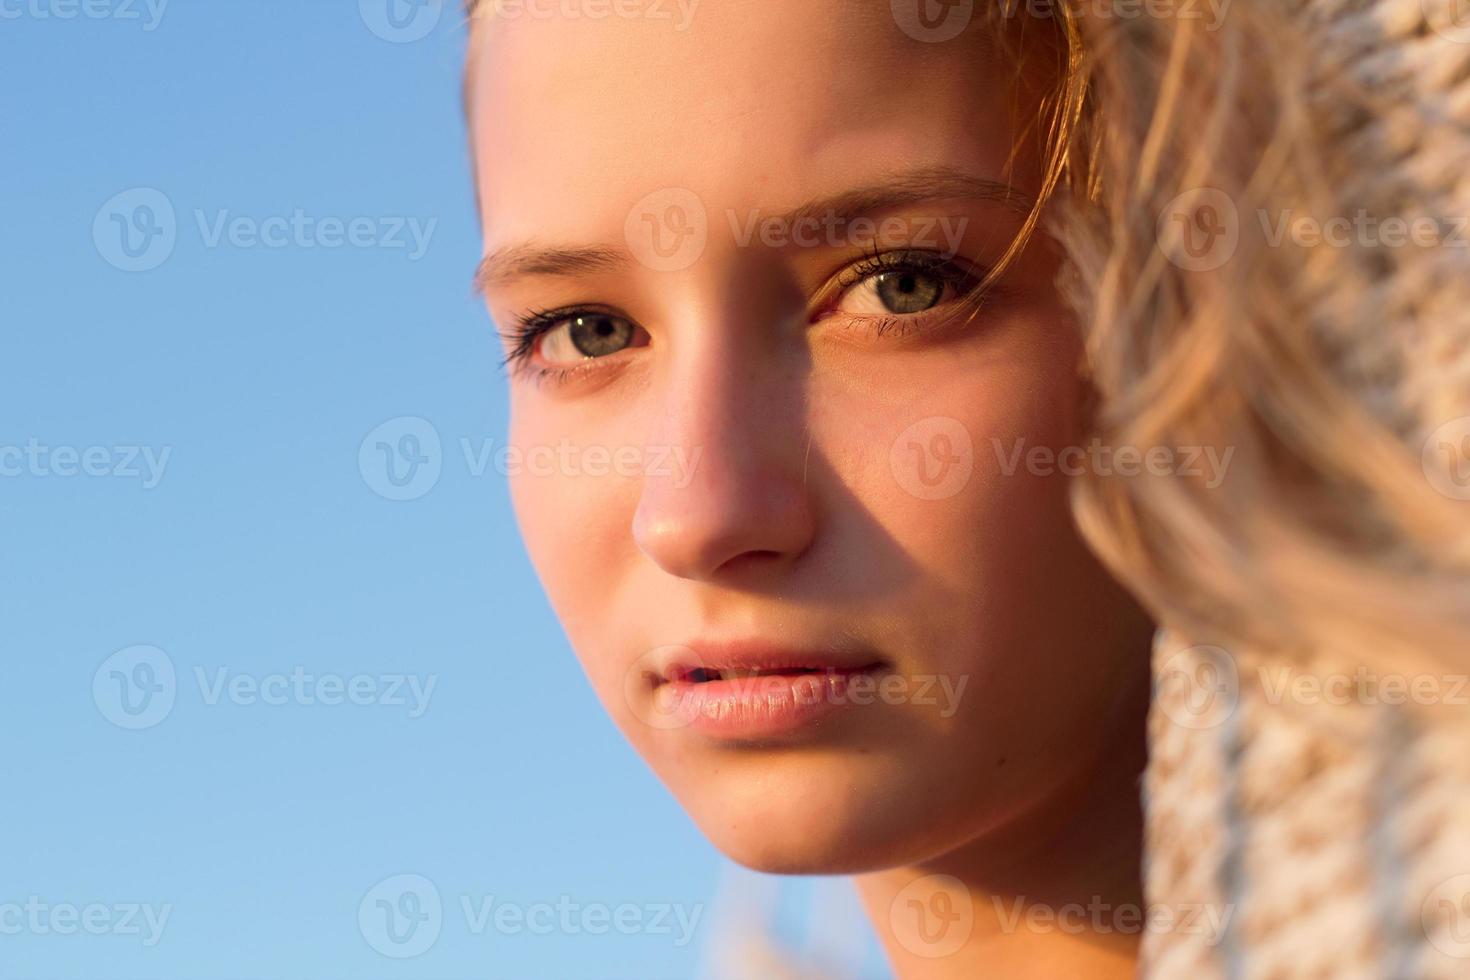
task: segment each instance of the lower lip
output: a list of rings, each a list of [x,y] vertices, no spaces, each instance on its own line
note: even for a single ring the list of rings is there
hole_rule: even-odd
[[[874,676],[876,667],[857,670],[794,674],[766,674],[757,676],[696,682],[682,679],[662,683],[653,691],[659,713],[676,723],[667,727],[685,727],[711,736],[729,739],[752,739],[776,737],[801,732],[843,710],[872,700],[866,697],[856,701],[849,690],[853,679]]]

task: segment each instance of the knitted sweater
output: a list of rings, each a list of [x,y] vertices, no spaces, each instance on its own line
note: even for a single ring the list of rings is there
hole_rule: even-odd
[[[1283,392],[1246,391],[1217,415],[1274,450],[1302,462],[1298,482],[1242,482],[1180,517],[1178,528],[1144,514],[1133,531],[1141,540],[1178,544],[1189,521],[1213,517],[1230,546],[1193,550],[1193,563],[1170,568],[1175,595],[1153,603],[1167,624],[1155,640],[1150,764],[1145,777],[1147,896],[1180,915],[1145,934],[1142,975],[1160,978],[1470,978],[1470,634],[1464,630],[1470,599],[1470,183],[1470,13],[1452,0],[1272,0],[1266,17],[1267,0],[1240,0],[1214,44],[1243,79],[1226,141],[1241,182],[1225,189],[1240,208],[1243,234],[1257,236],[1291,208],[1356,221],[1341,247],[1316,241],[1256,244],[1250,269],[1226,268],[1223,289],[1240,292],[1259,284],[1280,299],[1285,323],[1260,328],[1270,310],[1234,308],[1226,337],[1299,339],[1323,365],[1344,401],[1343,434],[1379,427],[1398,445],[1362,444],[1364,479],[1330,462],[1357,444],[1349,438],[1327,450],[1291,430]],[[1158,60],[1169,44],[1160,25],[1114,28],[1097,36],[1113,96],[1162,75]],[[1205,298],[1204,273],[1175,265],[1147,290]],[[1436,230],[1436,241],[1396,246],[1387,240],[1391,216]],[[1279,556],[1309,546],[1343,569],[1316,574]],[[1089,272],[1084,254],[1084,311],[1096,317],[1103,259]],[[1364,480],[1397,467],[1420,483],[1370,485]],[[1293,64],[1252,63],[1251,51],[1290,51]],[[1098,233],[1097,253],[1123,245],[1116,229]],[[1100,505],[1092,513],[1104,536],[1118,526]],[[1252,71],[1273,73],[1277,85],[1250,87]],[[1271,511],[1281,522],[1268,528],[1252,515]],[[1110,397],[1127,398],[1119,373]]]

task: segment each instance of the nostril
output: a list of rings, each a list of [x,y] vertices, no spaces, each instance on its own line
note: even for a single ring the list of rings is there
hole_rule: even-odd
[[[784,560],[785,556],[779,551],[765,549],[744,551],[726,560],[721,566],[721,570],[728,572],[741,567],[750,567],[757,568]]]

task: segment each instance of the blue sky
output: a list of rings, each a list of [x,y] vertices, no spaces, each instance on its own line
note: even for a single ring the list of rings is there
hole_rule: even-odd
[[[0,685],[0,727],[7,753],[0,890],[0,978],[718,977],[732,942],[766,924],[801,957],[823,958],[832,976],[883,975],[843,882],[768,879],[732,867],[715,853],[603,716],[547,606],[515,532],[502,479],[476,463],[504,439],[505,393],[492,326],[468,286],[479,248],[457,91],[465,38],[456,12],[433,2],[258,0],[0,0],[0,168],[6,184],[0,254],[6,274],[0,357],[0,514],[7,536],[0,591],[7,684]]]

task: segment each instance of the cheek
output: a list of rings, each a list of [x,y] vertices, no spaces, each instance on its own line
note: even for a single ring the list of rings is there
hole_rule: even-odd
[[[514,509],[525,545],[555,612],[580,654],[585,646],[578,640],[608,623],[618,601],[620,585],[636,552],[631,541],[631,518],[638,499],[642,448],[611,420],[587,420],[573,408],[544,403],[525,405],[534,395],[514,394],[505,471]]]
[[[823,391],[813,398],[815,436],[857,509],[869,517],[870,534],[885,534],[905,557],[925,589],[973,593],[982,587],[1008,587],[1012,565],[1041,565],[1046,554],[1073,537],[1065,478],[1027,466],[1028,454],[1037,449],[1059,450],[1078,441],[1081,385],[1075,370],[1078,347],[1064,318],[1027,317],[963,347],[938,349],[888,360],[881,372],[881,385]],[[861,547],[856,531],[844,536]]]
[[[1102,680],[1114,669],[1109,618],[1121,603],[1115,587],[1080,539],[1070,512],[1068,476],[1035,462],[1079,442],[1082,385],[1076,371],[1078,350],[1064,321],[1037,322],[964,352],[934,351],[883,372],[883,393],[829,391],[819,399],[818,437],[852,503],[832,515],[844,525],[828,536],[832,568],[859,566],[882,554],[895,555],[867,612],[890,633],[896,648],[913,650],[919,670],[968,677],[969,706],[984,705],[953,719],[953,725],[985,725],[989,736],[1025,729],[1039,718],[1086,718],[1096,688],[1057,683],[1056,672]],[[1048,705],[1058,712],[1011,709]]]

